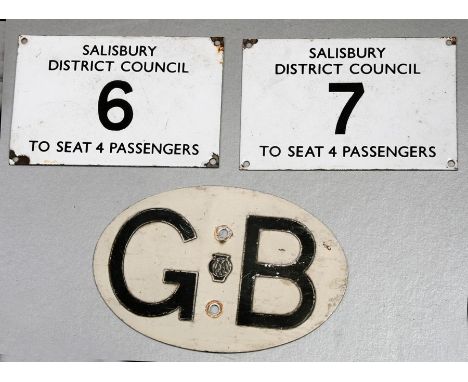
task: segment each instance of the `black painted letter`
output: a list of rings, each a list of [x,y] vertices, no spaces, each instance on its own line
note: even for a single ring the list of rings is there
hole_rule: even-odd
[[[125,308],[136,315],[147,317],[155,317],[167,315],[180,308],[179,315],[179,320],[193,320],[198,273],[173,270],[164,270],[164,282],[179,285],[175,292],[165,300],[153,303],[143,301],[135,297],[129,290],[125,281],[124,268],[124,261],[126,248],[132,236],[142,227],[147,224],[158,222],[169,224],[179,233],[184,243],[196,238],[196,233],[188,221],[181,215],[169,209],[156,208],[142,211],[131,218],[122,226],[113,243],[108,265],[111,285],[116,297]]]
[[[311,279],[305,273],[313,261],[315,254],[315,240],[309,229],[304,225],[296,221],[286,218],[254,216],[247,216],[246,233],[244,247],[244,256],[241,277],[241,283],[237,316],[237,325],[281,329],[287,329],[297,327],[311,315],[315,306],[315,289]],[[276,277],[290,280],[299,288],[301,295],[299,306],[292,312],[285,314],[276,314],[258,313],[253,311],[253,299],[256,277]],[[299,240],[301,249],[299,255],[294,263],[282,265],[258,262],[258,255],[260,235],[261,230],[269,230],[286,232],[292,234]]]

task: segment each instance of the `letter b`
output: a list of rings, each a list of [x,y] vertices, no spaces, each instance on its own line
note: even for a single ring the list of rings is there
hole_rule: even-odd
[[[241,277],[241,282],[237,315],[237,325],[279,329],[288,329],[296,327],[303,323],[313,313],[316,298],[315,289],[312,281],[305,273],[314,260],[316,247],[314,237],[308,228],[304,225],[291,219],[274,217],[247,216],[246,229],[244,248],[244,256]],[[253,311],[253,300],[256,277],[267,277],[288,279],[298,287],[301,297],[298,307],[294,311],[284,314],[278,314],[258,313]],[[258,255],[260,234],[262,230],[282,231],[293,235],[300,241],[300,252],[295,262],[288,264],[273,264],[258,262]]]

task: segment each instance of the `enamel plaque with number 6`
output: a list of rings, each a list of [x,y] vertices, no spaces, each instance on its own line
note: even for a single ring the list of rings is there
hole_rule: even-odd
[[[457,168],[456,109],[456,37],[444,38],[392,38],[292,40],[262,39],[245,40],[243,53],[241,154],[240,167],[245,170],[367,169],[424,169],[453,170]]]
[[[155,166],[176,167],[218,167],[223,49],[223,37],[108,37],[86,36],[22,36],[19,39],[10,152],[10,164]]]
[[[337,307],[345,292],[347,281],[347,266],[344,254],[337,240],[327,227],[314,217],[294,204],[274,196],[254,191],[236,188],[207,186],[174,190],[151,197],[135,204],[116,217],[103,233],[96,247],[94,261],[94,272],[97,285],[104,301],[120,319],[142,334],[165,343],[190,349],[215,352],[238,352],[258,350],[283,344],[304,336],[324,323]]]

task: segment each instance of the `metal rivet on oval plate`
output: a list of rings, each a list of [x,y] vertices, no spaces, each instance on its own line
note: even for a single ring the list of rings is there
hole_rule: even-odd
[[[226,225],[222,225],[215,228],[215,235],[217,241],[224,242],[231,238],[233,234],[232,230],[227,226]]]
[[[212,318],[218,318],[222,313],[223,308],[223,304],[220,301],[214,300],[207,302],[205,310],[207,315]]]

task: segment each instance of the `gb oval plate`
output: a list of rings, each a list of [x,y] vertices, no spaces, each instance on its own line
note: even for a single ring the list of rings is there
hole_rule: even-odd
[[[347,265],[343,251],[334,236],[324,224],[299,207],[285,200],[271,195],[245,189],[209,186],[179,189],[154,196],[141,201],[121,213],[104,231],[96,247],[94,259],[94,273],[97,286],[105,302],[118,317],[135,330],[158,341],[188,349],[213,352],[240,352],[260,350],[287,343],[303,336],[317,328],[332,314],[344,295],[347,282]]]

